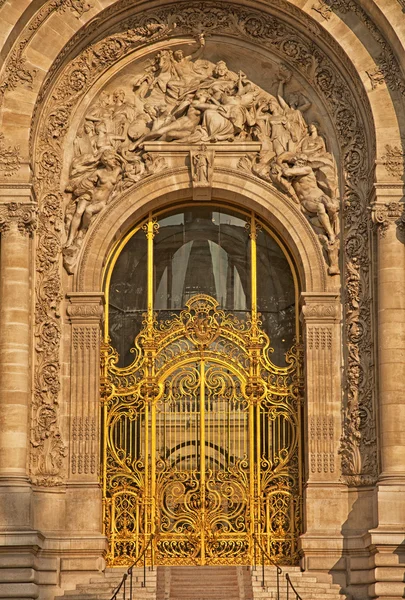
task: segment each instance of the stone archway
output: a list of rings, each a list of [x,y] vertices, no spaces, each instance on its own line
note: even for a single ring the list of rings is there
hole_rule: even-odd
[[[1,179],[2,267],[10,282],[20,256],[24,256],[23,269],[35,279],[35,318],[30,316],[30,285],[18,283],[23,299],[16,326],[21,334],[21,350],[15,366],[35,346],[31,441],[27,432],[25,415],[30,403],[31,372],[19,369],[21,389],[13,385],[13,367],[4,366],[0,397],[10,411],[5,411],[6,427],[0,434],[2,448],[10,444],[10,430],[18,452],[4,454],[5,502],[12,497],[21,509],[23,527],[34,527],[45,532],[46,542],[38,535],[36,545],[59,547],[64,557],[70,552],[71,532],[80,532],[81,545],[87,546],[91,556],[84,568],[93,569],[104,547],[99,516],[90,509],[100,501],[97,485],[97,419],[81,422],[69,412],[83,389],[69,385],[81,377],[81,363],[72,359],[71,339],[77,354],[96,361],[99,324],[102,313],[101,274],[105,257],[122,234],[147,207],[207,193],[203,186],[190,186],[190,165],[171,162],[172,185],[166,184],[164,172],[138,182],[136,194],[124,193],[92,221],[80,253],[78,272],[69,277],[62,269],[59,261],[66,240],[63,232],[70,161],[69,152],[88,107],[120,70],[164,48],[189,50],[195,39],[194,18],[209,31],[208,44],[223,44],[216,60],[234,59],[245,45],[256,59],[254,73],[265,73],[270,64],[286,63],[294,76],[284,87],[287,97],[298,81],[304,91],[312,87],[321,107],[321,131],[341,168],[342,214],[341,261],[343,293],[330,280],[319,240],[302,214],[298,216],[271,183],[265,183],[253,171],[242,174],[237,164],[219,164],[216,156],[211,189],[223,199],[254,204],[290,244],[307,294],[302,299],[308,358],[318,369],[333,368],[333,391],[327,385],[327,393],[339,407],[341,356],[345,360],[343,400],[344,420],[340,455],[329,453],[330,429],[322,414],[308,414],[308,438],[323,438],[310,448],[308,496],[319,509],[308,515],[308,534],[302,540],[309,568],[330,568],[339,554],[340,536],[323,510],[322,497],[330,480],[336,523],[346,521],[345,502],[357,497],[364,539],[354,530],[350,542],[362,556],[369,555],[368,544],[384,547],[386,529],[399,530],[401,505],[392,511],[394,488],[400,490],[403,468],[398,447],[402,392],[393,373],[392,356],[402,356],[396,317],[400,312],[403,281],[402,223],[403,155],[401,141],[403,78],[397,61],[404,56],[401,2],[320,3],[277,2],[267,6],[245,2],[215,5],[216,22],[206,21],[207,7],[174,3],[132,6],[125,1],[102,3],[64,0],[60,3],[31,3],[25,14],[21,3],[0,2],[6,33],[17,12],[22,15],[4,47],[5,64],[0,84],[2,129],[6,137],[0,140],[0,176],[11,173],[11,179]],[[379,350],[373,349],[377,324],[372,302],[379,287]],[[73,440],[83,449],[83,459],[72,479]],[[377,394],[381,405],[381,470],[377,450]],[[2,301],[1,325],[5,327],[15,306]],[[325,395],[316,386],[307,391],[319,407]],[[344,306],[344,332],[340,343],[340,297]],[[14,348],[11,336],[3,338],[4,353]],[[35,247],[36,275],[28,258]],[[30,511],[33,484],[37,510]],[[354,561],[363,577],[369,567]],[[30,322],[35,324],[35,345],[30,338]],[[375,386],[376,364],[380,364],[379,387]],[[90,387],[98,381],[96,372],[89,374]],[[22,160],[10,140],[21,146]],[[320,523],[327,529],[311,535]],[[338,425],[333,443],[340,445]],[[27,232],[36,242],[18,237]],[[160,199],[151,192],[161,186]],[[10,513],[11,526],[20,521]],[[249,73],[245,52],[243,70]],[[335,482],[340,471],[344,485]],[[146,28],[150,22],[163,27]],[[34,161],[32,181],[29,163]],[[137,194],[145,193],[144,205]],[[83,501],[83,512],[75,509]],[[378,523],[382,531],[372,529]]]

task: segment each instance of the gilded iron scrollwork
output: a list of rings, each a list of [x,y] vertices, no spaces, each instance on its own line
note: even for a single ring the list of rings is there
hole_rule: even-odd
[[[254,532],[272,556],[285,563],[294,563],[297,559],[297,540],[301,527],[300,426],[301,393],[299,352],[294,346],[287,354],[287,367],[276,367],[270,360],[270,342],[254,313],[250,321],[242,321],[220,309],[217,300],[202,294],[190,298],[183,311],[164,322],[146,318],[143,329],[135,340],[136,358],[128,368],[117,368],[117,354],[111,346],[104,345],[102,365],[104,397],[104,528],[109,541],[108,561],[110,565],[127,564],[154,534],[153,550],[157,564],[248,564],[252,558]]]

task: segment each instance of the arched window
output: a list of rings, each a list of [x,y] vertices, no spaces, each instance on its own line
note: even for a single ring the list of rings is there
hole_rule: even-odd
[[[228,207],[198,204],[175,209],[151,216],[158,224],[158,233],[154,238],[153,261],[152,271],[148,272],[148,252],[146,235],[142,224],[129,233],[120,246],[119,253],[115,255],[108,289],[109,333],[112,344],[119,354],[119,366],[128,366],[134,358],[130,350],[133,346],[134,339],[141,329],[143,317],[147,310],[148,278],[152,278],[154,288],[153,307],[159,320],[163,320],[183,309],[187,300],[199,293],[210,295],[219,302],[220,307],[244,319],[248,318],[252,309],[252,275],[257,279],[257,307],[263,329],[269,337],[273,350],[272,361],[279,366],[285,366],[285,354],[291,347],[297,335],[297,281],[287,252],[264,225],[258,222],[256,244],[256,274],[252,274],[251,247],[249,233],[250,214],[245,214]]]
[[[300,531],[301,475],[301,395],[300,359],[298,350],[297,281],[287,250],[258,216],[226,205],[194,203],[147,215],[115,248],[106,271],[106,342],[103,352],[104,411],[103,480],[106,534],[110,541],[109,564],[130,562],[153,536],[152,547],[159,564],[248,564],[252,559],[254,540],[258,540],[270,555],[288,563],[297,562],[297,537]]]

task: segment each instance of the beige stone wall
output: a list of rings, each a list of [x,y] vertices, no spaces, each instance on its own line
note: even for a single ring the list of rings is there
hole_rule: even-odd
[[[405,22],[402,0],[360,0],[356,2],[311,0],[215,3],[233,14],[239,29],[225,28],[206,37],[210,61],[227,55],[263,87],[278,63],[287,64],[317,110],[339,165],[342,200],[341,277],[329,277],[320,242],[302,212],[271,185],[238,169],[239,155],[216,153],[211,197],[256,209],[286,243],[298,267],[302,292],[301,304],[306,366],[305,454],[307,477],[305,489],[305,532],[301,541],[304,569],[329,571],[337,583],[355,598],[398,598],[404,596],[405,456],[403,429],[405,406],[405,255],[403,196],[405,117]],[[65,192],[75,136],[83,115],[101,90],[169,44],[175,47],[194,40],[191,33],[175,33],[116,55],[113,45],[103,47],[100,40],[121,31],[119,24],[149,14],[161,21],[170,11],[182,15],[185,7],[170,1],[132,3],[122,0],[0,1],[0,228],[1,232],[0,379],[0,597],[50,598],[103,567],[104,540],[101,524],[101,495],[98,476],[99,450],[98,360],[100,323],[103,317],[103,268],[114,243],[149,210],[193,196],[187,150],[165,154],[170,169],[139,182],[134,188],[116,198],[90,225],[73,276],[63,270],[61,252],[66,240],[63,220],[68,197]],[[253,28],[246,34],[247,18],[253,13],[294,29],[294,41],[280,45]],[[313,438],[326,428],[329,433],[326,447]],[[85,58],[93,60],[90,71],[83,68]]]

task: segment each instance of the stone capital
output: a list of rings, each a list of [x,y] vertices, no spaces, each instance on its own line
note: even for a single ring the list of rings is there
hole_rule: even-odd
[[[23,235],[32,235],[37,226],[37,208],[35,204],[31,202],[10,202],[6,203],[0,204],[0,231],[4,236],[14,229],[18,230]]]
[[[405,230],[405,206],[404,202],[394,200],[383,202],[375,200],[371,204],[370,208],[371,212],[372,223],[379,233],[380,237],[385,237],[388,229],[392,225],[396,226],[401,230]]]
[[[324,293],[305,293],[301,294],[301,320],[305,323],[338,323],[341,318],[341,307],[338,293],[332,292],[330,293],[326,292]]]
[[[67,296],[69,303],[66,310],[71,323],[99,323],[103,317],[104,309],[104,293],[88,293],[72,292],[67,294]]]

